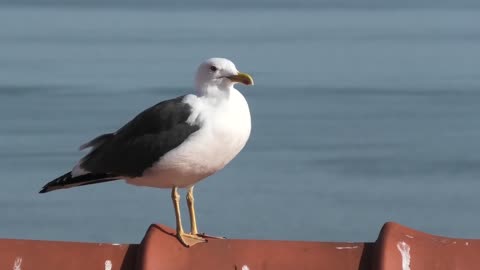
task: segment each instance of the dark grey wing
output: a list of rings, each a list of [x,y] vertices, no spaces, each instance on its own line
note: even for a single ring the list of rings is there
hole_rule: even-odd
[[[109,134],[104,134],[99,136],[88,142],[84,144],[79,147],[79,150],[82,150],[90,147],[95,148],[112,138],[113,138],[114,134],[112,133],[107,133]]]
[[[140,176],[166,153],[177,147],[201,127],[197,125],[191,125],[186,122],[192,111],[191,106],[183,102],[184,96],[161,102],[141,113],[111,136],[102,137],[98,137],[101,143],[94,143],[96,138],[90,144],[97,146],[82,159],[81,167],[86,170],[92,173],[105,173],[129,177],[136,177]]]

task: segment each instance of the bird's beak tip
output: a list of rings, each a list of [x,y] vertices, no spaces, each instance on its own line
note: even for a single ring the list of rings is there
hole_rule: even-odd
[[[236,82],[241,83],[245,85],[254,85],[254,81],[251,75],[250,75],[246,73],[239,72],[237,75],[228,76],[227,78],[229,78],[232,82]]]

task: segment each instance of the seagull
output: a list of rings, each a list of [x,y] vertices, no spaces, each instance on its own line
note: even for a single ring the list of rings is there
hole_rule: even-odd
[[[90,148],[90,152],[78,161],[71,171],[49,182],[41,189],[40,193],[123,179],[131,185],[161,188],[170,188],[176,219],[176,238],[187,247],[207,241],[197,231],[193,192],[195,184],[225,167],[244,147],[250,135],[251,127],[251,118],[248,104],[245,98],[234,86],[237,82],[246,85],[254,85],[252,77],[248,74],[239,72],[233,62],[224,58],[210,58],[198,66],[195,78],[195,93],[163,101],[145,110],[115,132],[101,135],[80,146],[80,150]],[[188,189],[186,198],[190,219],[191,230],[188,234],[183,230],[180,211],[180,202],[179,187]]]

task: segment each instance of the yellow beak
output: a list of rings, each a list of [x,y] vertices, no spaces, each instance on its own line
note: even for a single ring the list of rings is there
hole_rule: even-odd
[[[227,76],[227,78],[234,82],[238,82],[247,85],[253,85],[254,83],[253,78],[248,74],[239,72],[237,75]]]

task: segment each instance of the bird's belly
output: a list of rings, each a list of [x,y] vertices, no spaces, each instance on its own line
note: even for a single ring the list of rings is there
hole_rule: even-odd
[[[132,185],[159,188],[167,188],[178,187],[183,188],[191,186],[202,179],[209,175],[197,174],[193,174],[189,172],[180,170],[152,168],[146,174],[141,177],[131,178],[126,179],[127,183]]]

